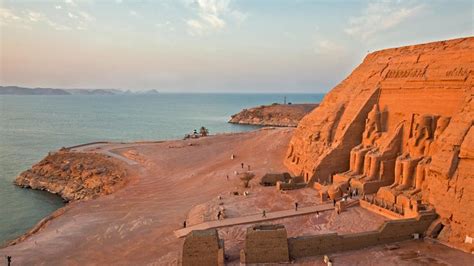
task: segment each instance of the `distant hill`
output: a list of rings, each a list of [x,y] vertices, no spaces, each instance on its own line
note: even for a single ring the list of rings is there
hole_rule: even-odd
[[[42,88],[27,88],[15,86],[0,86],[0,95],[122,95],[151,94],[158,94],[159,92],[155,89],[144,91],[133,92],[129,90],[124,91],[117,89],[64,89]]]
[[[72,94],[62,89],[42,88],[35,88],[35,89],[19,87],[15,86],[0,86],[0,95],[69,95]]]

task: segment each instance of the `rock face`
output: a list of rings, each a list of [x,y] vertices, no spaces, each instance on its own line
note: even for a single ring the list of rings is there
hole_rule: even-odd
[[[402,208],[421,202],[433,206],[441,218],[445,227],[440,235],[441,239],[466,250],[474,250],[473,245],[464,243],[466,237],[474,237],[474,152],[473,148],[474,138],[473,126],[474,114],[473,90],[474,72],[474,37],[376,51],[368,55],[363,62],[344,80],[327,94],[320,106],[301,120],[290,143],[284,164],[296,175],[302,175],[307,183],[323,184],[338,180],[345,181],[374,193],[390,203],[397,204]]]
[[[84,153],[60,151],[49,155],[35,165],[30,169],[20,174],[15,180],[15,184],[22,187],[48,191],[52,193],[57,194],[67,201],[93,198],[100,195],[106,195],[113,192],[124,184],[126,180],[126,170],[118,163],[113,159],[101,154],[91,153]]]
[[[254,125],[269,126],[292,127],[296,127],[301,119],[319,105],[315,104],[273,104],[266,106],[261,106],[249,109],[245,109],[239,113],[232,116],[228,123]]]

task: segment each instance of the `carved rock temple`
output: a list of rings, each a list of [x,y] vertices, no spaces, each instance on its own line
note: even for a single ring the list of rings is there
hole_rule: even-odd
[[[474,132],[473,126],[474,114],[473,89],[474,72],[474,37],[382,50],[369,54],[359,66],[344,80],[327,94],[320,106],[302,119],[291,141],[284,164],[296,175],[302,176],[307,184],[318,189],[323,197],[338,198],[348,191],[356,190],[364,197],[360,205],[382,209],[391,217],[410,218],[425,212],[435,212],[440,216],[444,229],[443,240],[461,248],[466,248],[464,241],[465,237],[474,235]]]

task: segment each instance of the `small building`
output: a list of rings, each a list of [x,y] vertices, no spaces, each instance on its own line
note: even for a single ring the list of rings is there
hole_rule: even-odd
[[[216,229],[209,229],[207,230],[194,230],[189,234],[186,237],[185,241],[183,245],[181,265],[186,266],[190,265],[195,266],[209,266],[213,265],[224,266],[224,241],[218,238],[218,234]]]
[[[270,224],[266,225],[255,225],[247,229],[244,249],[241,250],[240,257],[240,264],[259,263],[282,263],[289,262],[289,253],[287,235],[287,231],[283,225],[275,225]]]
[[[283,173],[268,173],[263,176],[260,181],[260,184],[264,186],[274,186],[276,185],[278,181],[283,182],[287,182],[291,179],[291,175],[289,173],[285,172]]]

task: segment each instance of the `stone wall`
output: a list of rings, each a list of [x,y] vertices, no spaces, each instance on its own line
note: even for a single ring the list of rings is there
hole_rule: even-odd
[[[290,257],[293,259],[343,251],[359,249],[375,245],[391,243],[406,240],[412,238],[415,233],[422,235],[436,218],[435,214],[423,214],[416,218],[387,221],[376,231],[340,235],[336,233],[290,238],[288,240],[288,245],[290,253]]]
[[[241,250],[240,263],[271,263],[288,262],[289,260],[288,245],[286,228],[282,225],[258,225],[247,228],[244,250]]]
[[[181,262],[183,266],[191,265],[195,266],[199,266],[224,265],[224,242],[218,238],[217,230],[213,229],[207,230],[195,230],[188,234],[183,245],[182,256]]]

